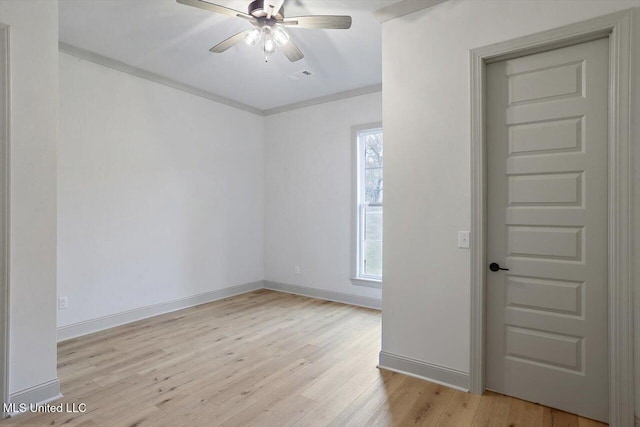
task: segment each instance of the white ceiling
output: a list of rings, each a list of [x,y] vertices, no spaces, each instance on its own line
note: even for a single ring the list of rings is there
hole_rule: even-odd
[[[259,49],[242,43],[221,54],[210,53],[209,48],[230,36],[251,26],[246,21],[179,4],[174,0],[59,0],[59,36],[61,42],[83,49],[253,107],[264,110],[345,91],[381,83],[381,26],[371,13],[398,0],[286,0],[285,5],[286,17],[316,14],[352,15],[353,23],[351,30],[289,29],[291,37],[305,55],[304,59],[291,64],[280,52],[266,62]],[[245,12],[250,0],[217,0],[219,4]],[[295,81],[288,76],[303,70],[312,71],[312,77]]]

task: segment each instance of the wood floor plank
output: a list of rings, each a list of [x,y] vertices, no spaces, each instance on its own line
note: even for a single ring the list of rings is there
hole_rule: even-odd
[[[581,427],[605,427],[608,425],[604,423],[603,423],[593,420],[581,417],[578,417],[578,426]]]
[[[511,427],[537,427],[543,425],[543,411],[544,407],[540,405],[513,398],[511,404],[508,419],[508,425]]]
[[[543,427],[579,427],[579,423],[578,418],[576,415],[568,413],[554,409],[545,407],[543,410]]]
[[[506,427],[508,424],[508,419],[511,402],[511,398],[506,396],[489,391],[487,391],[482,397],[477,411],[472,423],[472,427]]]
[[[330,427],[355,426],[364,426],[372,415],[388,400],[390,395],[394,393],[403,383],[405,376],[391,371],[380,370],[376,381],[362,393],[329,424]]]
[[[345,382],[331,393],[326,394],[323,398],[315,401],[315,403],[305,415],[299,419],[295,419],[289,420],[280,425],[289,427],[293,427],[301,425],[314,426],[326,426],[354,401],[359,395],[365,391],[366,387],[352,382]]]
[[[255,418],[244,424],[246,427],[277,426],[283,426],[292,424],[297,425],[298,421],[311,411],[314,407],[316,403],[312,400],[298,394],[279,401],[270,407],[264,410],[261,416]]]
[[[26,414],[0,421],[0,426],[31,426],[126,427],[299,426],[357,427],[361,426],[490,427],[604,427],[600,423],[494,393],[477,396],[404,375],[376,368],[380,344],[380,315],[378,311],[273,291],[261,290],[143,320],[60,343],[58,347],[58,373],[64,398],[56,403],[87,404],[87,413],[42,413]]]
[[[444,413],[437,424],[438,427],[448,427],[467,426],[472,424],[472,423],[481,400],[481,396],[469,393],[457,392],[451,400]]]
[[[402,385],[398,386],[394,392],[390,394],[388,400],[381,405],[367,421],[364,425],[387,426],[402,426],[411,425],[434,426],[440,418],[449,403],[458,391],[440,385],[423,381],[415,378],[410,377],[402,380]]]

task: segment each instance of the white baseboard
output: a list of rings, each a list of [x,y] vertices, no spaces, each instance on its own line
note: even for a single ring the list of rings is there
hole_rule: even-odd
[[[376,298],[367,297],[319,289],[265,280],[264,283],[264,288],[266,289],[294,294],[352,305],[381,310],[381,300]]]
[[[58,378],[56,378],[47,382],[10,394],[8,403],[13,404],[17,407],[21,404],[32,405],[32,404],[39,405],[46,404],[63,397],[60,390],[60,383]],[[9,416],[13,416],[20,413],[19,411],[9,412]]]
[[[377,309],[381,309],[381,300],[373,298],[311,288],[269,281],[257,281],[175,300],[156,304],[63,326],[57,328],[57,340],[60,342],[85,335],[97,332],[136,321],[214,301],[264,288],[272,290],[290,293],[359,306]]]
[[[60,327],[57,328],[57,338],[59,342],[107,329],[136,321],[218,300],[241,294],[261,289],[263,288],[263,281],[256,281],[196,295],[161,303],[151,305],[127,311],[97,318]]]
[[[470,384],[470,377],[468,373],[442,366],[410,358],[403,356],[381,351],[379,355],[379,368],[388,370],[404,374],[460,390],[468,392]]]

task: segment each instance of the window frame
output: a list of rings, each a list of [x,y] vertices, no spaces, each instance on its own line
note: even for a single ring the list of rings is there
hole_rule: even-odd
[[[352,128],[352,208],[352,275],[351,280],[354,285],[366,286],[380,289],[382,286],[382,279],[375,276],[368,276],[363,274],[362,255],[364,224],[362,220],[363,214],[363,209],[361,183],[364,183],[364,158],[363,154],[364,146],[360,141],[360,134],[366,131],[383,130],[383,122],[376,122],[367,124],[354,126]],[[383,206],[384,202],[379,204],[371,204],[377,206]],[[384,170],[384,160],[383,162],[383,172]]]

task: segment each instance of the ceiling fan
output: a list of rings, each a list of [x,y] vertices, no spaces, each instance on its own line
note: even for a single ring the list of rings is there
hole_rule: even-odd
[[[228,38],[210,49],[213,53],[221,53],[244,40],[248,45],[255,46],[259,45],[265,55],[265,60],[268,60],[268,56],[274,54],[279,48],[292,63],[305,57],[290,38],[285,28],[341,29],[350,29],[353,19],[349,16],[320,15],[293,17],[285,17],[283,4],[285,0],[255,0],[251,2],[246,13],[208,2],[204,0],[176,0],[179,3],[230,16],[238,17],[246,20],[253,25],[253,28],[243,31]]]

